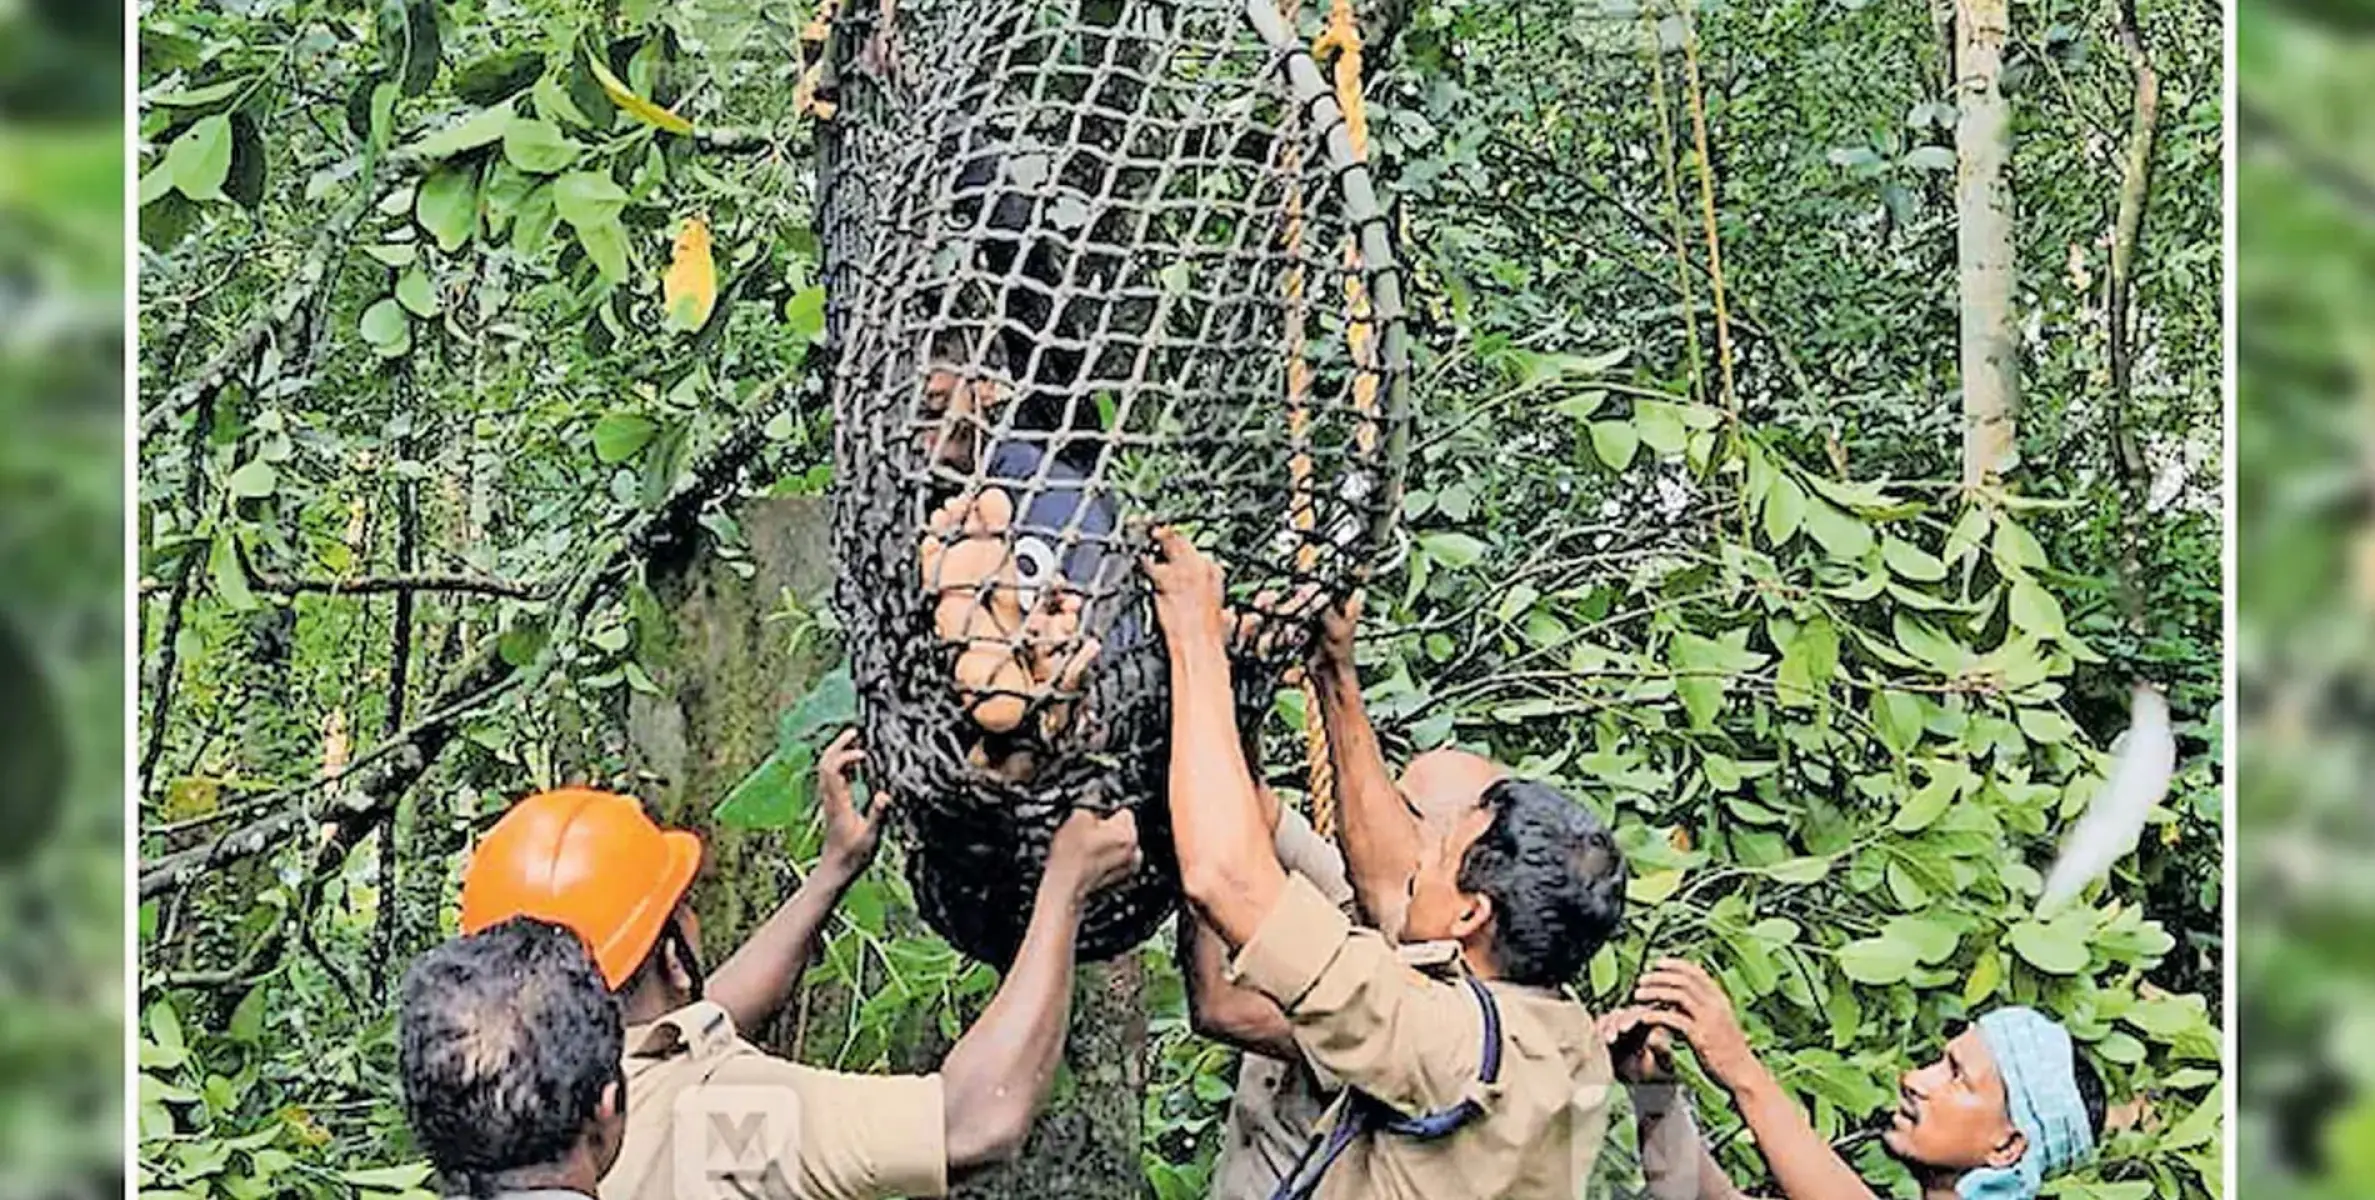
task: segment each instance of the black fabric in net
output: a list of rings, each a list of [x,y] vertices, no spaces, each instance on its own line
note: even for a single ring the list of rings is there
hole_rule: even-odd
[[[1072,808],[1136,810],[1147,862],[1133,878],[1092,901],[1079,944],[1084,959],[1108,958],[1144,941],[1177,903],[1177,871],[1168,829],[1166,661],[1140,561],[1150,523],[1178,524],[1227,567],[1235,604],[1265,615],[1270,638],[1237,656],[1240,724],[1258,721],[1283,667],[1299,658],[1321,598],[1347,594],[1394,535],[1408,422],[1400,281],[1384,215],[1321,70],[1270,0],[1102,3],[989,0],[851,0],[828,39],[819,202],[835,432],[834,548],[873,781],[897,798],[915,893],[926,920],[965,953],[1003,965],[1020,943],[1053,831]]]

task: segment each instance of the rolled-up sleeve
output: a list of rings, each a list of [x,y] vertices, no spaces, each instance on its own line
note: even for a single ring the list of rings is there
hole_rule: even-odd
[[[1404,963],[1377,932],[1357,928],[1306,879],[1291,874],[1278,901],[1229,966],[1231,979],[1261,991],[1280,1005],[1305,1056],[1331,1075],[1408,1115],[1445,1108],[1467,1099],[1487,1100],[1476,1084],[1481,1056],[1482,1018],[1471,995],[1460,984],[1431,979]]]
[[[1354,893],[1348,880],[1346,864],[1339,849],[1328,839],[1318,834],[1307,819],[1291,808],[1284,808],[1274,835],[1274,850],[1283,868],[1308,879],[1327,901],[1340,908],[1347,908],[1354,903]]]

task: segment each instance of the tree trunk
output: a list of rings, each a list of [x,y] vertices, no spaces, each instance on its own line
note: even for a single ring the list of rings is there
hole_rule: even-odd
[[[658,695],[633,694],[628,705],[629,741],[640,791],[667,823],[701,832],[711,859],[695,892],[708,957],[719,962],[797,886],[778,831],[749,833],[718,829],[709,815],[718,802],[773,750],[777,717],[832,666],[809,636],[795,649],[790,623],[771,619],[788,595],[809,612],[830,594],[833,577],[829,505],[812,498],[748,501],[736,513],[756,573],[746,580],[716,555],[703,554],[650,580],[669,627],[656,654]],[[1098,1200],[1138,1200],[1146,1191],[1139,1155],[1146,1033],[1142,968],[1135,954],[1080,969],[1066,1050],[1068,1079],[1035,1126],[1022,1160],[959,1188],[956,1195],[977,1200],[1058,1196]],[[837,986],[807,984],[771,1028],[744,1032],[772,1052],[817,1065],[832,1066],[842,1039],[817,1032],[841,1030],[860,998]],[[949,1048],[931,1020],[901,1022],[915,1034],[890,1049],[893,1068],[920,1073],[933,1070]],[[873,871],[896,871],[897,848],[886,846]],[[975,997],[959,1018],[968,1023],[988,999]],[[912,913],[892,920],[921,927]]]
[[[1960,338],[1963,391],[1963,482],[1966,489],[1993,485],[2017,466],[2015,419],[2017,399],[2017,336],[2010,309],[2014,271],[2012,232],[2013,202],[2009,183],[2010,119],[1998,81],[2009,24],[2009,0],[1956,0],[1958,275],[1961,295]]]

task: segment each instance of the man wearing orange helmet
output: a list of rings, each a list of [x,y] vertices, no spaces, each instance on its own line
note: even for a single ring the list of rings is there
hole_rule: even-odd
[[[583,937],[624,1011],[628,1125],[616,1163],[601,1181],[604,1200],[740,1195],[830,1198],[941,1195],[954,1177],[1017,1156],[1052,1081],[1068,1023],[1075,938],[1087,896],[1135,871],[1140,861],[1133,815],[1074,813],[1054,836],[1022,947],[989,1005],[932,1076],[861,1076],[816,1069],[769,1056],[740,1035],[770,1019],[792,992],[828,913],[874,855],[881,804],[861,813],[851,795],[851,774],[864,757],[851,730],[830,745],[818,762],[826,846],[820,862],[791,898],[705,982],[700,961],[699,925],[687,896],[703,850],[694,833],[658,828],[635,799],[577,788],[523,799],[484,837],[464,875],[461,908],[465,934],[522,914],[566,925]]]

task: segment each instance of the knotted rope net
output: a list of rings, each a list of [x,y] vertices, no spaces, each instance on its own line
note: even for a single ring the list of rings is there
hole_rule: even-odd
[[[1078,944],[1084,959],[1108,958],[1144,941],[1176,905],[1176,864],[1169,839],[1167,662],[1140,562],[1151,524],[1179,525],[1226,567],[1245,634],[1234,653],[1241,729],[1256,729],[1283,671],[1300,659],[1321,605],[1351,592],[1393,540],[1409,426],[1401,281],[1385,215],[1336,93],[1276,1],[854,0],[829,23],[814,98],[824,122],[819,178],[835,443],[834,534],[839,587],[875,786],[889,788],[902,815],[911,881],[924,919],[966,954],[1004,964],[1020,943],[1052,834],[1071,809],[1135,809],[1147,861],[1134,877],[1093,900]]]

